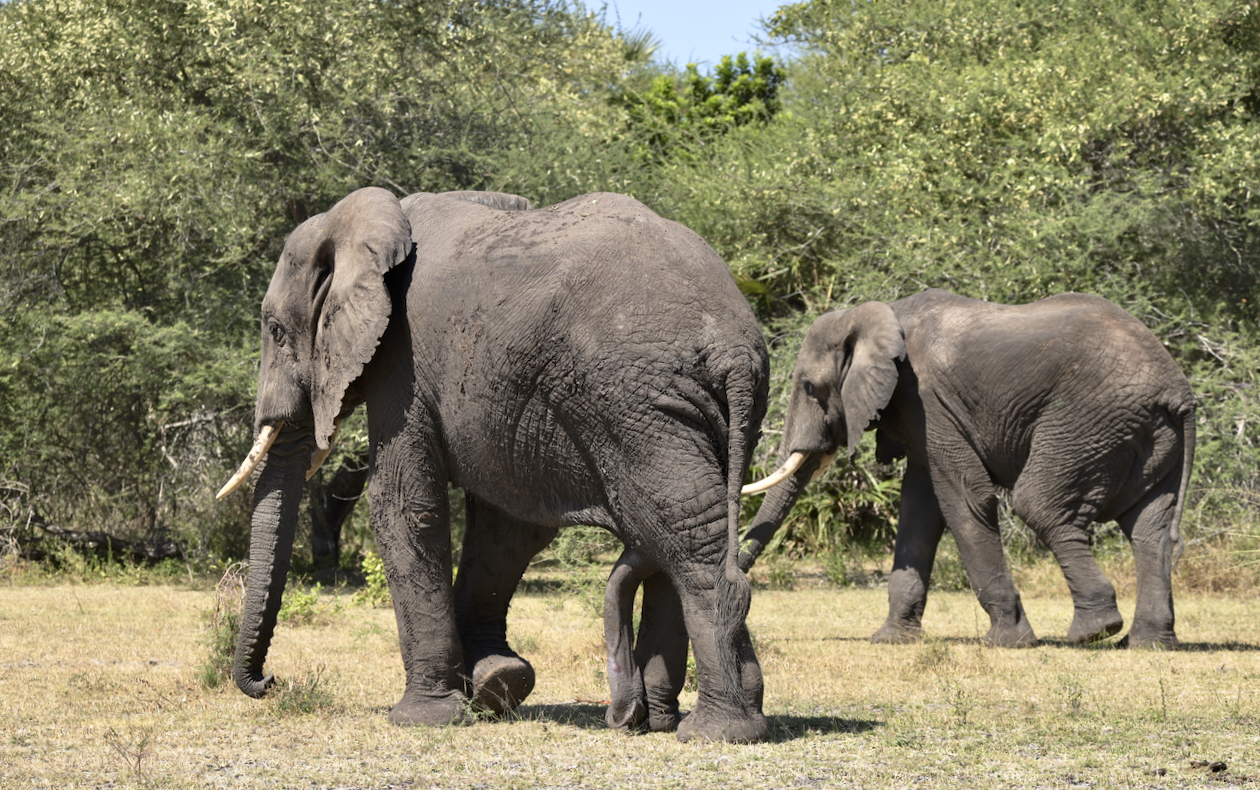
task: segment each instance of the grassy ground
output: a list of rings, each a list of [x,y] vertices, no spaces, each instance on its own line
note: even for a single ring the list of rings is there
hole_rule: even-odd
[[[1178,592],[1178,631],[1185,649],[1170,654],[1062,645],[1071,604],[1057,584],[1024,585],[1026,609],[1044,644],[1025,650],[986,650],[976,640],[988,625],[970,593],[933,593],[924,621],[932,636],[919,646],[887,647],[867,642],[886,612],[884,589],[831,589],[799,580],[794,590],[757,589],[749,622],[767,679],[765,707],[774,741],[754,746],[677,744],[672,735],[629,736],[605,729],[603,659],[597,587],[569,595],[535,592],[547,584],[530,584],[512,609],[511,639],[539,671],[537,690],[512,720],[441,729],[398,729],[385,720],[404,683],[392,612],[351,605],[347,596],[323,595],[305,614],[306,625],[281,624],[268,664],[284,691],[260,703],[230,688],[206,692],[196,680],[208,654],[206,626],[215,596],[207,587],[94,585],[0,586],[0,787],[381,788],[868,787],[1260,787],[1260,599]],[[1131,591],[1121,611],[1132,613]]]

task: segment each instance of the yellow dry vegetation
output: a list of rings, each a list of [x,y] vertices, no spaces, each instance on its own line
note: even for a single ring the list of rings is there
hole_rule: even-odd
[[[537,667],[539,686],[511,720],[437,729],[396,729],[385,715],[403,688],[392,611],[352,605],[349,596],[324,592],[324,614],[307,625],[280,625],[268,668],[281,680],[280,693],[256,702],[229,687],[207,692],[196,681],[207,654],[207,621],[215,596],[209,586],[9,585],[0,593],[0,787],[322,788],[705,787],[1173,787],[1260,783],[1260,601],[1178,591],[1178,631],[1185,649],[1170,653],[1067,646],[1061,642],[1071,616],[1070,600],[1049,584],[1025,594],[1026,609],[1044,644],[1028,650],[991,650],[978,644],[988,622],[970,593],[933,592],[924,621],[931,635],[920,645],[874,646],[867,641],[886,613],[883,589],[836,589],[800,582],[794,590],[757,589],[749,622],[763,666],[772,742],[751,746],[677,743],[672,735],[625,736],[603,726],[605,695],[601,626],[593,607],[576,597],[530,591],[519,595],[511,614],[510,639]],[[1132,616],[1131,590],[1121,609]]]

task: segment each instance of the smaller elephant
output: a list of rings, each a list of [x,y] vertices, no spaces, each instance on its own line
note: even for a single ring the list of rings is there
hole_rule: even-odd
[[[998,646],[1027,646],[1036,641],[1005,561],[998,526],[996,487],[1010,489],[1013,509],[1052,551],[1065,575],[1075,606],[1067,639],[1078,644],[1112,636],[1124,627],[1113,588],[1090,554],[1088,525],[1116,519],[1134,550],[1138,601],[1127,645],[1176,647],[1171,573],[1195,447],[1195,402],[1186,378],[1158,339],[1138,319],[1101,297],[1068,292],[1021,306],[995,304],[931,290],[890,303],[872,302],[822,315],[807,332],[796,366],[780,452],[781,467],[742,544],[741,567],[748,568],[778,528],[802,490],[842,448],[852,455],[864,430],[876,429],[878,458],[907,457],[886,622],[873,636],[873,642],[902,642],[919,638],[929,579],[939,541],[946,527],[955,538],[970,582],[992,623],[984,642]],[[767,487],[754,483],[745,493]]]

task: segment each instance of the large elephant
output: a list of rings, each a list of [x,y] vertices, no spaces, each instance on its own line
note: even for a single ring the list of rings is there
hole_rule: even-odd
[[[490,648],[468,657],[463,645],[501,642],[499,618],[527,560],[564,525],[593,524],[609,529],[666,575],[677,594],[663,608],[679,613],[695,651],[699,690],[696,706],[678,728],[678,739],[754,741],[767,737],[758,684],[745,679],[752,650],[744,624],[752,592],[737,564],[739,487],[765,411],[769,362],[757,323],[724,263],[698,236],[623,195],[594,193],[543,209],[511,211],[441,195],[418,194],[399,200],[385,190],[367,187],[299,226],[288,239],[262,306],[262,356],[255,423],[259,441],[223,495],[265,458],[255,486],[250,575],[235,665],[237,685],[250,696],[262,696],[272,679],[262,673],[290,560],[300,490],[317,448],[326,453],[338,419],[365,403],[368,415],[371,517],[393,596],[407,689],[389,715],[396,724],[443,724],[461,719],[468,703],[464,678],[483,683],[481,658],[519,674],[523,661]],[[451,585],[448,481],[467,491],[472,535],[496,536],[466,550],[457,591]]]
[[[740,566],[748,568],[786,516],[804,486],[843,449],[851,456],[864,430],[875,428],[879,458],[907,457],[893,567],[889,580],[890,613],[872,641],[899,642],[918,638],[936,549],[946,526],[955,539],[971,584],[992,622],[984,641],[999,646],[1031,645],[1036,640],[1007,567],[998,530],[996,487],[1010,489],[1013,509],[1053,552],[1065,575],[1075,604],[1068,640],[1083,643],[1116,634],[1123,626],[1113,588],[1090,554],[1088,525],[1116,519],[1134,548],[1138,603],[1127,645],[1176,647],[1170,576],[1195,446],[1195,401],[1185,376],[1158,340],[1139,320],[1101,297],[1070,293],[1019,306],[994,304],[931,290],[891,303],[872,302],[822,315],[806,333],[795,370],[776,479],[744,539]]]

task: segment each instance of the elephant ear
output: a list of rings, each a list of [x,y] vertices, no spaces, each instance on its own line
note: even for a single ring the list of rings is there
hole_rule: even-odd
[[[906,351],[902,329],[890,306],[882,302],[868,302],[848,310],[832,314],[834,318],[827,329],[827,341],[837,353],[836,363],[841,382],[840,395],[845,417],[848,455],[852,457],[864,432],[889,403],[898,381],[897,359],[905,359]]]
[[[372,187],[357,190],[338,202],[325,216],[326,231],[321,258],[328,270],[328,282],[317,292],[316,319],[312,398],[317,446],[326,449],[348,385],[359,377],[375,350],[388,323],[392,300],[384,282],[384,274],[407,258],[412,249],[411,228],[396,197],[387,190]]]

